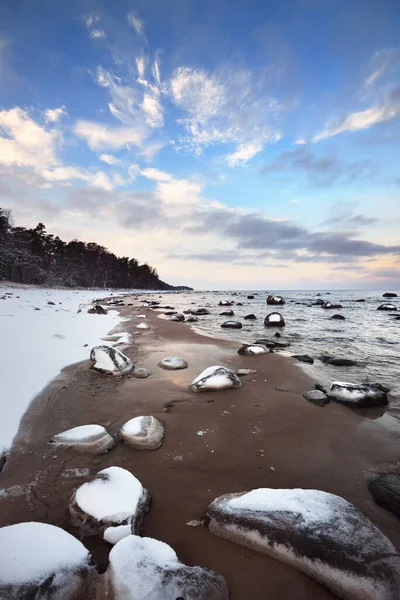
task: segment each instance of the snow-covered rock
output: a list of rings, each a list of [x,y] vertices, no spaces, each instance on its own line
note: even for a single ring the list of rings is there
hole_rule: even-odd
[[[99,454],[104,453],[111,449],[114,445],[114,441],[113,437],[109,435],[104,427],[94,424],[90,424],[73,428],[60,433],[52,437],[49,442],[57,447],[72,448],[80,452],[86,452],[92,454]]]
[[[150,503],[150,495],[137,478],[128,471],[122,468],[114,466],[100,471],[95,477],[78,488],[72,497],[69,508],[72,524],[79,529],[82,536],[100,535],[107,541],[113,543],[122,537],[131,533],[139,533],[146,513]]]
[[[109,566],[105,574],[104,596],[100,600],[112,599],[117,600],[228,600],[228,589],[224,578],[216,572],[200,567],[189,567],[180,562],[174,550],[163,542],[150,538],[146,538],[130,535],[114,546],[109,555]]]
[[[158,448],[162,445],[164,434],[164,427],[154,416],[139,416],[130,420],[123,425],[120,431],[120,436],[126,443],[135,448],[142,450],[154,450]]]
[[[281,305],[285,304],[285,301],[283,297],[281,296],[275,296],[269,295],[266,301],[268,305]]]
[[[220,301],[218,304],[218,306],[232,306],[234,303],[231,301]]]
[[[224,328],[241,329],[243,325],[242,324],[241,322],[232,320],[228,320],[221,324],[221,327]]]
[[[197,377],[193,381],[189,387],[191,391],[196,392],[217,391],[221,391],[229,389],[242,387],[242,383],[235,373],[234,371],[222,366],[211,366],[206,369]]]
[[[145,330],[147,330],[151,328],[147,323],[143,322],[141,323],[139,323],[136,327],[136,329]]]
[[[90,367],[95,370],[101,372],[105,372],[115,374],[124,374],[129,373],[133,370],[134,366],[128,357],[118,350],[105,345],[97,346],[92,349],[90,355]]]
[[[260,344],[245,344],[239,348],[238,353],[238,354],[243,355],[260,355],[262,354],[269,353],[269,349],[264,346]]]
[[[396,311],[398,310],[396,305],[388,303],[387,303],[380,305],[377,309],[377,310],[384,311]]]
[[[283,317],[280,313],[276,312],[272,312],[267,315],[264,320],[264,325],[268,327],[284,327],[285,325],[285,321]]]
[[[24,522],[17,524],[0,528],[0,546],[1,550],[0,571],[0,598],[6,600],[19,600],[23,599],[42,600],[74,600],[78,598],[92,598],[94,593],[94,586],[97,576],[95,569],[91,564],[90,554],[80,541],[62,529],[49,524],[36,522]]]
[[[150,376],[151,375],[151,371],[144,367],[135,367],[133,371],[132,370],[132,375],[137,378],[146,378]]]
[[[169,370],[175,370],[184,369],[188,367],[188,363],[184,360],[178,357],[167,357],[163,359],[162,359],[159,364],[158,366],[164,369]]]
[[[244,368],[236,370],[236,375],[239,377],[248,376],[246,375],[255,374],[258,372],[254,369],[247,369]]]
[[[234,311],[231,309],[229,309],[220,313],[220,316],[234,316]]]
[[[336,381],[332,383],[328,392],[328,398],[337,402],[353,408],[364,408],[378,406],[383,406],[388,404],[388,399],[387,392],[383,391],[378,385],[364,383],[358,384]]]
[[[205,315],[209,315],[210,313],[210,311],[208,309],[204,308],[197,308],[199,309],[194,309],[190,311],[192,315],[196,315],[198,316]]]
[[[209,530],[217,536],[266,554],[300,570],[321,583],[343,600],[395,600],[399,598],[400,588],[400,558],[392,544],[370,521],[351,504],[341,497],[318,490],[294,489],[258,489],[247,493],[231,494],[219,497],[210,504],[205,515],[205,522]]]

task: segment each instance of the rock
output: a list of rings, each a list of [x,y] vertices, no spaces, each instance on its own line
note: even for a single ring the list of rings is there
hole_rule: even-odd
[[[244,317],[245,320],[255,320],[258,318],[253,314],[249,314]]]
[[[272,349],[276,347],[276,342],[265,338],[261,338],[263,339],[259,339],[254,342],[255,345],[259,345],[259,344],[267,347],[268,348],[272,348]]]
[[[98,304],[95,304],[94,306],[90,308],[87,312],[89,314],[99,314],[104,315],[108,314],[108,311]]]
[[[148,492],[136,478],[128,471],[122,468],[114,466],[101,470],[95,477],[78,488],[72,497],[69,507],[72,525],[78,528],[82,537],[86,536],[99,535],[108,542],[114,544],[121,539],[132,533],[140,533],[142,524],[150,504],[150,497]]]
[[[263,345],[259,344],[244,344],[239,348],[238,353],[238,354],[243,355],[258,355],[268,353],[269,351],[267,347]]]
[[[227,586],[223,577],[216,572],[196,566],[192,568],[181,563],[173,549],[163,542],[150,538],[146,538],[130,535],[114,546],[109,555],[109,565],[104,577],[106,594],[98,600],[117,600],[228,600],[229,596]]]
[[[165,317],[166,316],[170,316],[178,314],[177,311],[173,310],[169,310],[171,311],[164,312]]]
[[[102,373],[123,374],[129,373],[133,370],[134,366],[128,357],[118,350],[105,345],[97,346],[92,349],[90,353],[90,368]]]
[[[339,314],[335,314],[331,316],[330,319],[343,320],[345,320],[345,317],[342,315]]]
[[[243,306],[243,304],[239,302],[238,301],[236,305],[239,306]]]
[[[388,292],[381,295],[385,298],[394,298],[398,297],[397,293],[391,293]]]
[[[323,491],[307,489],[259,489],[246,493],[228,494],[213,501],[207,509],[204,520],[210,532],[222,538],[262,553],[298,569],[313,578],[343,600],[395,600],[399,598],[400,570],[400,558],[391,542],[360,512],[350,503],[340,497]]]
[[[163,359],[162,359],[158,365],[160,367],[167,370],[175,370],[184,369],[188,367],[188,363],[184,360],[178,357],[167,357]]]
[[[311,306],[321,306],[325,304],[325,301],[322,299],[318,299],[318,300],[312,303]]]
[[[317,357],[319,361],[323,362],[324,363],[328,362],[329,359],[330,361],[333,357],[331,355],[323,354]]]
[[[177,322],[181,322],[185,321],[185,317],[182,313],[178,313],[170,317],[170,320],[173,321]]]
[[[327,309],[340,309],[344,307],[340,304],[334,304],[327,301],[322,304],[321,303],[322,308]]]
[[[332,357],[325,361],[326,365],[327,364],[335,366],[356,366],[357,362],[351,359],[344,358],[338,357]]]
[[[327,395],[327,391],[325,387],[318,383],[315,383],[314,385],[315,389],[321,391],[326,395]]]
[[[228,320],[221,324],[221,327],[224,328],[241,329],[243,326],[241,322],[230,320]]]
[[[187,322],[198,322],[198,318],[193,316],[191,316],[187,318],[186,321]]]
[[[147,323],[143,322],[141,323],[139,323],[136,327],[136,329],[145,330],[149,330],[151,327]]]
[[[5,463],[6,463],[7,457],[6,451],[4,447],[0,446],[0,473],[4,467]]]
[[[193,315],[198,315],[196,316],[205,315],[209,315],[210,313],[210,311],[208,309],[204,308],[197,308],[199,309],[192,310],[191,313]]]
[[[203,371],[199,376],[195,378],[189,387],[190,390],[194,392],[221,391],[229,389],[242,387],[242,383],[236,375],[234,371],[222,366],[211,366]]]
[[[48,442],[56,447],[72,449],[77,451],[96,455],[108,452],[114,445],[114,441],[113,437],[109,435],[104,427],[94,424],[90,424],[76,427],[65,431],[54,436]]]
[[[256,374],[257,372],[256,370],[252,369],[243,369],[245,368],[236,370],[236,375],[239,377],[241,377],[252,374]]]
[[[290,346],[290,342],[286,341],[275,341],[275,347],[278,348],[285,348]]]
[[[164,436],[164,427],[154,416],[139,416],[130,420],[123,425],[119,433],[121,438],[129,445],[140,450],[154,450],[160,447],[162,444]]]
[[[79,540],[60,528],[46,523],[32,522],[24,522],[0,528],[0,546],[2,550],[2,555],[0,563],[0,598],[6,600],[75,600],[79,598],[92,598],[94,593],[97,574],[88,551]]]
[[[48,301],[47,304],[50,305],[55,306],[55,303],[52,301]]]
[[[151,375],[151,371],[146,368],[142,367],[135,367],[132,373],[132,375],[136,378],[146,378],[150,376]]]
[[[218,306],[232,306],[234,303],[230,301],[220,301],[218,304]]]
[[[395,473],[388,473],[384,474],[381,474],[368,482],[368,488],[376,503],[394,514],[398,518],[400,519],[400,475]]]
[[[292,358],[294,358],[301,362],[312,364],[314,363],[314,359],[308,355],[292,355]]]
[[[266,316],[264,321],[264,325],[268,327],[283,327],[285,326],[285,322],[283,317],[280,313],[276,312],[271,312],[273,313],[270,313]]]
[[[353,408],[364,408],[378,406],[383,406],[388,404],[387,393],[370,384],[356,384],[344,382],[333,382],[328,392],[328,397],[332,400]]]
[[[327,398],[326,394],[319,390],[315,389],[305,393],[301,395],[307,400],[318,406],[322,407],[329,403],[329,399]]]
[[[393,304],[386,303],[381,305],[377,308],[377,310],[382,311],[397,311],[397,307]]]
[[[360,303],[361,302],[365,302],[366,300],[362,298],[356,300],[354,301]]]
[[[247,295],[247,299],[254,299],[254,295],[249,295],[248,297]]]
[[[268,305],[281,305],[285,304],[285,300],[280,296],[275,296],[269,295],[266,301]]]
[[[365,383],[371,387],[373,387],[384,392],[389,393],[391,389],[391,388],[380,383],[373,383],[363,382]]]
[[[221,314],[220,312],[220,316],[234,316],[234,311],[230,309],[225,311],[224,310]]]

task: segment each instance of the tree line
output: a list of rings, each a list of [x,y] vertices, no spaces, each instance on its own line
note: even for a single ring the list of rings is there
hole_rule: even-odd
[[[141,265],[136,258],[117,257],[106,248],[93,242],[86,243],[75,239],[68,243],[47,232],[44,224],[40,223],[33,229],[13,226],[11,211],[0,208],[0,279],[18,283],[58,287],[58,286],[91,288],[150,289],[164,290],[169,289],[185,289],[184,286],[177,287],[171,286],[159,279],[156,269],[145,263]]]

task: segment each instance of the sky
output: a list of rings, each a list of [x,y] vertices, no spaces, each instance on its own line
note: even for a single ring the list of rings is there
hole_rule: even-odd
[[[50,232],[66,240],[95,241],[121,256],[131,256],[155,266],[162,280],[199,289],[400,289],[400,3],[396,0],[117,0],[4,0],[0,4],[0,206],[12,209],[15,224],[30,227],[42,221]]]

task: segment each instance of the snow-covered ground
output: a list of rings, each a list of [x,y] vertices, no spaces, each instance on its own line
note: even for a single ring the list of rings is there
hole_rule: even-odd
[[[79,303],[89,303],[92,299],[111,294],[106,291],[102,292],[90,290],[54,290],[32,287],[0,286],[0,327],[2,348],[0,354],[0,444],[8,448],[18,430],[20,421],[30,402],[61,369],[70,364],[89,358],[90,351],[93,346],[104,342],[100,339],[108,334],[122,320],[116,310],[109,310],[107,315],[88,314],[84,311],[77,313]]]

